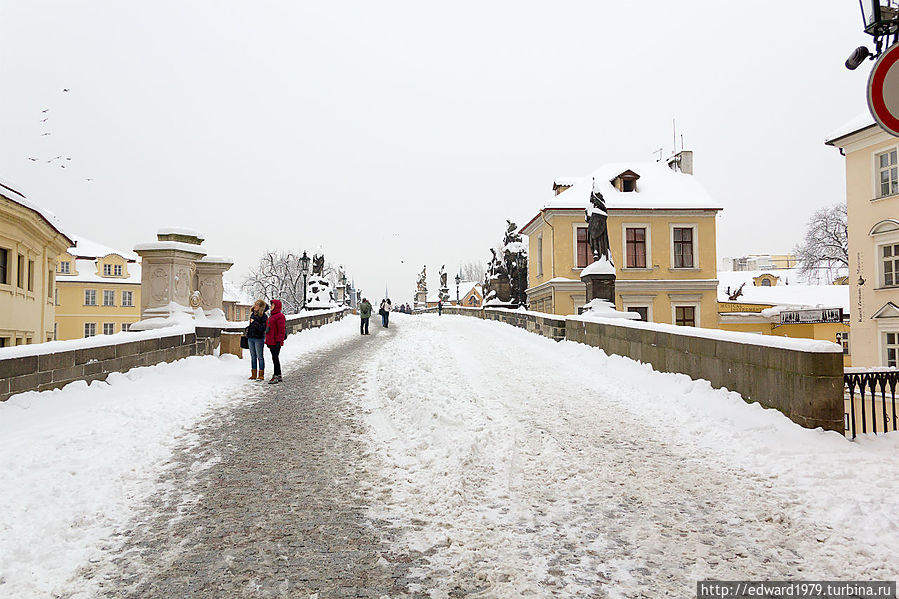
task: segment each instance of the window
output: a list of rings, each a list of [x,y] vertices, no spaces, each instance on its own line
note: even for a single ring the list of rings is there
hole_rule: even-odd
[[[537,236],[537,276],[543,277],[543,239],[542,234]]]
[[[897,173],[897,151],[896,149],[876,155],[879,175],[880,192],[878,197],[883,197],[899,193],[899,173]]]
[[[106,335],[111,335],[115,333],[115,323],[104,323],[103,326],[103,334]]]
[[[25,256],[21,254],[18,254],[17,271],[17,285],[20,289],[25,287]]]
[[[695,321],[695,306],[675,306],[675,324],[679,326],[696,326]]]
[[[64,261],[59,263],[59,268],[58,270],[60,274],[69,274],[70,272],[70,262],[66,261]]]
[[[114,306],[115,304],[114,298],[116,293],[112,290],[103,290],[103,306]]]
[[[121,305],[124,307],[133,307],[133,291],[122,291],[122,300]]]
[[[576,257],[577,261],[576,268],[584,268],[594,262],[593,257],[589,250],[587,239],[587,227],[578,227],[576,235],[577,251]]]
[[[629,178],[622,178],[621,183],[622,187],[621,192],[631,192],[635,191],[636,183],[635,179]]]
[[[636,313],[640,315],[640,320],[644,321],[648,321],[648,306],[627,306],[627,312],[632,312]]]
[[[899,285],[899,244],[892,244],[881,246],[883,275],[882,282],[882,286],[886,287]]]
[[[84,338],[96,336],[96,323],[84,323]]]
[[[842,345],[843,350],[843,354],[849,355],[849,331],[845,332],[837,332],[836,335],[837,343]]]
[[[8,272],[9,250],[4,248],[0,248],[0,284],[8,284],[9,280],[8,276]]]
[[[899,366],[899,333],[892,332],[890,333],[885,333],[886,365],[889,367],[895,367]]]
[[[130,323],[122,323],[121,326],[121,331],[126,332],[130,330]]]
[[[103,267],[103,275],[106,276],[111,276],[112,274],[112,266],[108,264],[104,264]]]
[[[54,341],[58,339],[58,323],[54,323],[54,329],[52,339]]]
[[[96,306],[97,304],[96,290],[92,289],[85,289],[84,294],[84,304],[87,306]]]
[[[765,286],[770,287],[771,285],[771,280],[766,278],[761,280],[761,286]]]
[[[122,276],[123,271],[122,266],[123,265],[114,265],[113,270],[114,277],[115,276]]]
[[[646,268],[646,228],[626,228],[625,232],[626,242],[626,268]]]
[[[27,280],[27,290],[33,292],[34,290],[34,277],[35,263],[32,259],[28,261]]]
[[[7,347],[9,344],[9,338],[4,337],[0,337],[0,347]]]
[[[687,228],[673,227],[673,234],[674,256],[674,268],[694,268],[693,251],[693,228]]]
[[[48,272],[47,281],[48,281],[47,288],[47,298],[51,300],[54,296],[54,273],[52,269],[48,269],[47,274]]]

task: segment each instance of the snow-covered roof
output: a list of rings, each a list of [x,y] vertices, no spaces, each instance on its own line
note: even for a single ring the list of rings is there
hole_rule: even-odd
[[[138,261],[139,257],[131,251],[120,250],[111,248],[78,235],[72,235],[72,240],[76,242],[76,246],[68,248],[68,252],[79,259],[94,259],[103,257],[112,254],[116,254],[130,261]]]
[[[831,145],[837,140],[872,126],[876,124],[870,112],[866,110],[845,123],[840,127],[831,132],[825,139],[825,144]]]
[[[245,289],[239,285],[223,278],[223,302],[234,302],[243,305],[252,306],[255,301]]]
[[[63,231],[59,218],[52,212],[41,207],[30,200],[10,182],[0,179],[0,195],[40,215],[51,227],[70,241],[73,241],[71,237]]]
[[[608,209],[710,209],[719,210],[723,207],[713,200],[693,176],[674,171],[661,162],[622,162],[603,165],[588,176],[581,179],[568,189],[553,197],[544,205],[544,209],[561,208],[575,208],[586,209],[590,204],[591,180],[595,189],[601,193]],[[635,191],[627,192],[618,191],[611,183],[617,176],[629,170],[641,175]]]
[[[797,268],[768,271],[719,271],[718,300],[722,302],[732,302],[752,304],[768,304],[773,306],[822,307],[843,308],[845,314],[849,314],[850,308],[849,285],[823,285],[802,283]],[[752,279],[766,273],[781,277],[776,286],[755,286]],[[730,300],[726,291],[729,287],[732,293],[744,283],[742,294],[735,300]]]
[[[127,263],[126,268],[129,276],[124,278],[118,277],[105,277],[97,274],[97,264],[96,260],[90,259],[84,260],[75,260],[74,270],[79,274],[70,274],[56,273],[56,278],[57,282],[83,282],[113,284],[141,284],[141,266],[137,263]]]
[[[459,298],[460,300],[468,295],[472,289],[477,289],[478,293],[483,296],[483,293],[481,283],[476,281],[461,281],[459,285]],[[455,282],[453,281],[448,283],[450,300],[455,301]],[[436,303],[439,299],[439,290],[431,294],[427,298],[427,302],[432,303]]]
[[[557,177],[553,182],[554,187],[561,186],[572,186],[584,180],[584,177]]]

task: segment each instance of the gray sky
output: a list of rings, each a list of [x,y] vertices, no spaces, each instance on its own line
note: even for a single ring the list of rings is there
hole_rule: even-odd
[[[228,277],[239,282],[265,249],[324,249],[328,260],[345,264],[370,297],[381,297],[386,282],[395,301],[411,301],[417,272],[427,262],[432,286],[442,262],[452,274],[461,262],[486,258],[503,233],[506,217],[524,225],[548,197],[555,176],[583,176],[606,161],[651,160],[655,149],[672,147],[672,118],[695,156],[695,175],[725,210],[718,221],[718,254],[786,252],[800,239],[805,220],[815,208],[844,200],[843,162],[836,149],[823,146],[825,135],[865,109],[865,84],[871,62],[852,73],[842,66],[851,49],[871,39],[861,32],[858,4],[851,0],[722,2],[718,0],[538,2],[299,2],[2,0],[0,148],[0,175],[59,216],[70,231],[123,250],[154,238],[155,229],[170,224],[204,231],[208,251],[237,259]],[[45,162],[61,154],[72,161]]]

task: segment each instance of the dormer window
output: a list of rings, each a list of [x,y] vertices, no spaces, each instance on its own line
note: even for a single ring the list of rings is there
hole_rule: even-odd
[[[66,261],[63,261],[59,263],[59,273],[62,274],[69,274],[70,272],[70,262]]]
[[[103,267],[103,275],[106,276],[112,276],[112,265],[108,264],[104,264]]]
[[[631,170],[627,170],[620,174],[610,182],[619,192],[636,192],[636,182],[641,176]]]
[[[114,276],[122,277],[122,265],[114,265],[113,270]]]

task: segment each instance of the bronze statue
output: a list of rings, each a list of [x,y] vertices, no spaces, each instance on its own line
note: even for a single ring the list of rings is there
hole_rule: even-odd
[[[612,257],[611,253],[607,227],[607,222],[608,216],[606,206],[603,197],[599,191],[593,189],[591,196],[591,207],[586,208],[586,222],[588,223],[587,234],[587,239],[595,262],[603,256],[607,258],[610,264],[612,263]]]
[[[323,254],[314,254],[312,261],[312,274],[320,277],[323,276],[324,266],[325,259]]]

